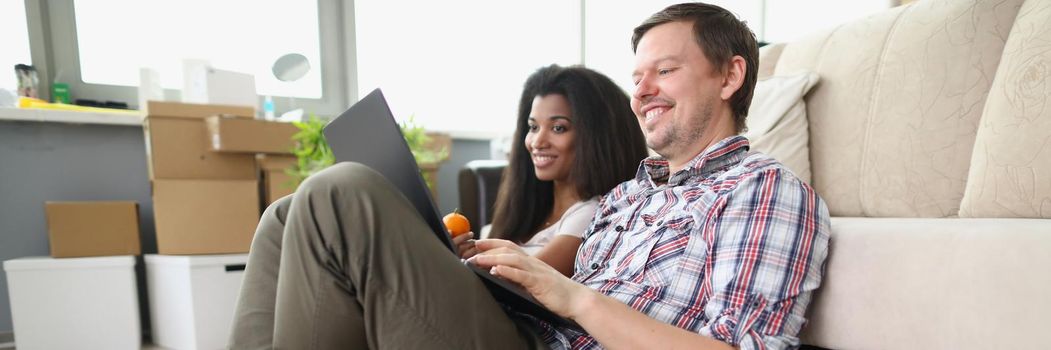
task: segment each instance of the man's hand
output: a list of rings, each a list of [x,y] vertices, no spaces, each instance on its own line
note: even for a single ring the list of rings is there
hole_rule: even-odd
[[[573,319],[604,346],[612,349],[667,348],[722,349],[734,349],[727,344],[656,320],[614,299],[605,296],[568,278],[541,260],[527,254],[518,246],[512,242],[501,240],[487,239],[475,241],[475,246],[482,252],[467,261],[485,268],[490,268],[491,273],[523,286],[529,293],[550,310],[563,317]]]
[[[484,268],[489,268],[492,274],[520,285],[548,309],[563,317],[573,318],[589,296],[594,292],[586,287],[569,279],[546,263],[525,253],[518,245],[506,240],[487,239],[475,241],[475,247],[481,252],[468,261]]]

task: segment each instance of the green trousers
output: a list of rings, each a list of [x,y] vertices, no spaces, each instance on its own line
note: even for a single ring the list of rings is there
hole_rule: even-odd
[[[253,241],[235,313],[230,349],[532,349],[545,347],[528,324],[506,314],[479,279],[437,239],[407,199],[383,177],[368,167],[353,163],[340,163],[308,178],[295,193],[274,203],[264,212]]]

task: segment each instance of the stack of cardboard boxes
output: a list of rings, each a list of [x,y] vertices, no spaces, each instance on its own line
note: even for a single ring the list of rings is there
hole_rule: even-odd
[[[144,127],[147,148],[149,171],[152,187],[158,251],[161,255],[247,253],[260,213],[260,198],[267,194],[260,194],[260,172],[256,162],[256,153],[290,154],[293,146],[291,136],[298,130],[291,124],[255,120],[253,107],[188,104],[150,101]]]
[[[213,152],[209,148],[210,141],[205,132],[205,118],[219,114],[249,119],[254,116],[254,107],[199,105],[149,101],[148,114],[144,122],[149,173],[151,182],[158,253],[168,255],[232,253],[247,252],[258,218],[258,183],[256,177],[254,155],[234,154]]]

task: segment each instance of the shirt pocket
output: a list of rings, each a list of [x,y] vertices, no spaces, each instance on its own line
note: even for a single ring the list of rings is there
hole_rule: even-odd
[[[624,270],[617,274],[623,276],[629,276],[632,281],[648,287],[661,288],[668,286],[674,279],[683,261],[682,257],[689,242],[694,220],[689,213],[681,212],[671,212],[660,218],[643,217],[648,227],[636,244],[628,247],[636,247],[629,252],[630,257],[622,265]]]
[[[677,211],[666,214],[653,225],[654,237],[646,249],[645,262],[640,268],[643,284],[657,288],[664,288],[675,282],[680,273],[681,266],[685,261],[686,248],[691,240],[694,226],[694,217],[687,212]]]

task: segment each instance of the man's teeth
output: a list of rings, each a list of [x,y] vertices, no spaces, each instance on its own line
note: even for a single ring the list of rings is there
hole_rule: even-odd
[[[648,111],[647,112],[645,116],[647,120],[647,121],[652,119],[658,116],[663,113],[664,109],[665,108],[655,108]]]

